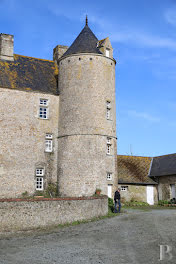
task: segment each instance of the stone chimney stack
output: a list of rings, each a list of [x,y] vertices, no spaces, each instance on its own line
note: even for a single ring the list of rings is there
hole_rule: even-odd
[[[13,55],[14,49],[14,37],[13,35],[5,34],[1,33],[0,36],[0,59],[3,60],[13,61],[14,59]]]
[[[57,62],[58,59],[66,52],[69,47],[68,46],[58,45],[53,49],[53,60]]]

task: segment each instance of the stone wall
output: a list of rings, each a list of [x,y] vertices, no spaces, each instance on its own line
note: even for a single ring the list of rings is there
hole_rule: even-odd
[[[172,198],[171,189],[171,184],[176,184],[176,175],[172,175],[168,176],[161,176],[156,178],[158,178],[159,186],[159,200],[170,200]]]
[[[117,173],[116,160],[117,156],[116,133],[115,80],[115,61],[112,59],[99,54],[78,54],[65,57],[60,59],[59,64],[59,87],[60,99],[59,112],[60,116],[58,130],[58,160],[59,190],[61,196],[86,196],[93,195],[97,187],[102,189],[102,193],[107,195],[108,182],[107,181],[107,172],[112,173],[113,178],[112,182],[113,192],[117,186]],[[107,101],[111,101],[111,115],[109,120],[106,119]],[[107,137],[111,138],[111,155],[107,155]]]
[[[123,185],[119,185],[119,187],[124,186],[128,186],[128,190],[126,191],[121,191],[121,195],[122,199],[123,200],[128,202],[132,200],[135,201],[147,202],[147,186],[137,185],[129,185],[125,184]],[[157,191],[157,186],[154,186],[154,202],[156,203],[158,202]]]
[[[22,193],[27,191],[29,194],[33,194],[35,190],[35,171],[36,167],[44,167],[45,171],[44,180],[45,184],[51,180],[55,182],[57,181],[57,146],[58,124],[58,119],[59,97],[54,95],[39,93],[19,91],[10,89],[0,88],[0,103],[1,107],[0,116],[0,175],[0,198],[17,197],[21,196]],[[40,119],[38,114],[39,110],[39,99],[49,99],[49,119]],[[45,137],[46,133],[53,133],[53,144],[54,148],[52,153],[45,152]]]
[[[69,223],[79,220],[92,219],[90,218],[106,215],[108,212],[108,204],[107,197],[103,197],[99,197],[79,198],[61,198],[49,199],[45,198],[38,200],[22,200],[18,199],[14,200],[0,200],[0,232],[10,231],[27,230],[44,227],[55,226],[60,224]]]

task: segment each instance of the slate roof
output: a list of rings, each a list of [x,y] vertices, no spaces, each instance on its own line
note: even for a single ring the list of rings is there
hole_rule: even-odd
[[[121,155],[117,155],[117,160],[118,178],[118,183],[121,184],[137,184],[142,185],[153,184],[157,184],[157,183],[147,176],[149,171],[152,158],[150,157],[131,156]]]
[[[153,159],[152,164],[149,176],[152,177],[159,176],[176,175],[176,153],[172,154],[166,155],[155,157]]]
[[[8,61],[0,60],[0,87],[7,88],[30,91],[37,91],[45,93],[58,94],[57,88],[57,84],[58,72],[57,65],[52,61],[34,58],[24,56],[20,55],[14,55],[14,62]]]
[[[94,34],[91,30],[88,25],[85,25],[85,26],[81,32],[72,44],[68,49],[63,55],[62,57],[64,57],[68,55],[76,54],[81,53],[91,53],[102,54],[98,48],[97,49],[97,44],[98,40]]]

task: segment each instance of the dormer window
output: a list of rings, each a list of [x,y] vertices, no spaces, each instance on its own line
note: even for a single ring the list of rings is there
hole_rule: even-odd
[[[107,47],[106,50],[106,57],[110,57],[110,51]]]

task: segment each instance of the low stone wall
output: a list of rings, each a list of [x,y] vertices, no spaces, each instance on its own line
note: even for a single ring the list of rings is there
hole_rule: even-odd
[[[13,231],[24,230],[28,230],[38,228],[51,226],[59,224],[70,223],[74,221],[80,220],[91,219],[91,218],[105,215],[108,213],[108,200],[106,196],[99,196],[101,197],[61,198],[56,198],[50,199],[46,198],[34,199],[26,200],[28,199],[0,199],[0,232]]]

